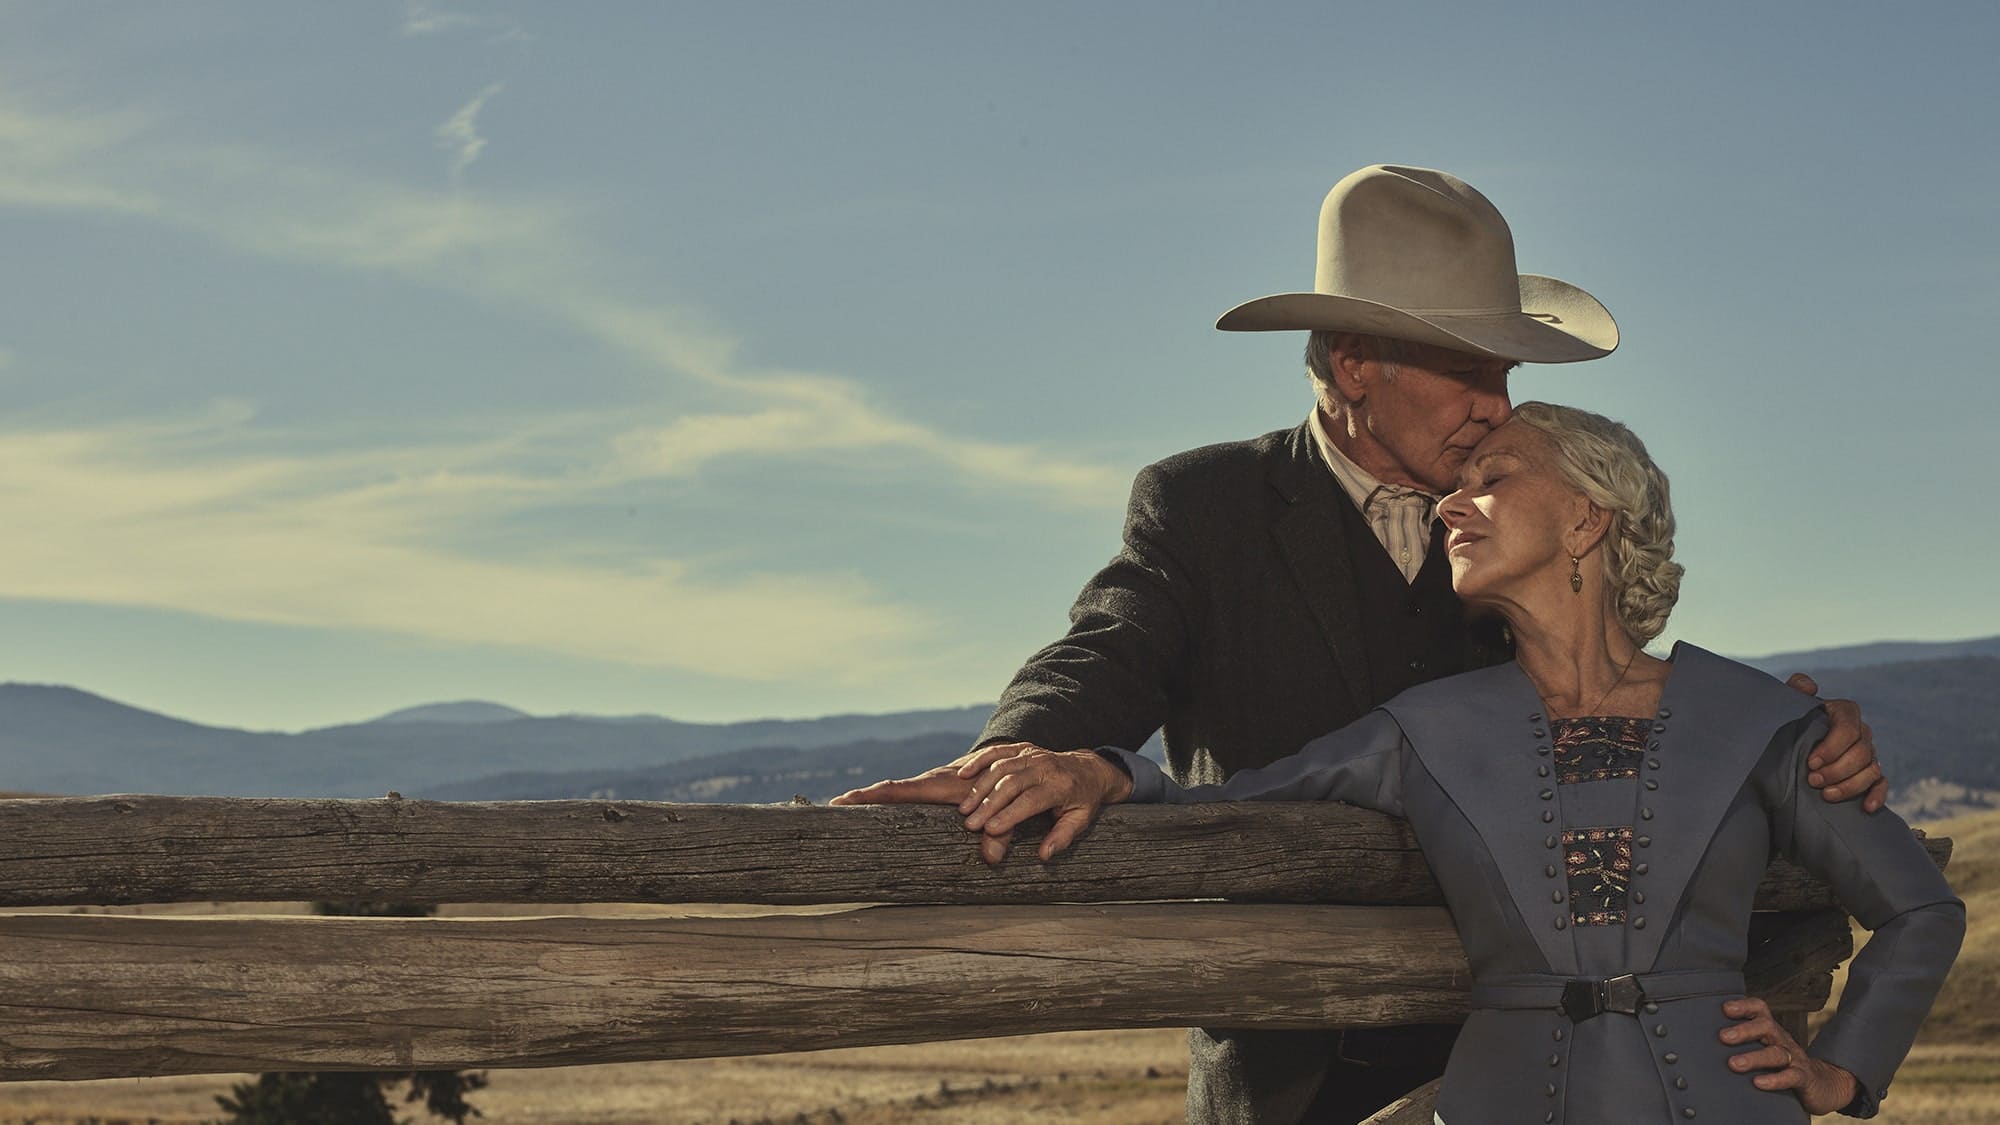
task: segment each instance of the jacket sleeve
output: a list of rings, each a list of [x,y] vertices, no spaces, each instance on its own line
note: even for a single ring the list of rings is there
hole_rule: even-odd
[[[1838,1009],[1810,1045],[1808,1054],[1854,1073],[1860,1092],[1843,1112],[1856,1117],[1874,1117],[1895,1071],[1910,1048],[1958,952],[1966,928],[1966,910],[1906,823],[1890,810],[1865,814],[1858,799],[1829,803],[1806,781],[1808,753],[1828,729],[1825,713],[1818,711],[1786,729],[1797,732],[1783,758],[1785,774],[1774,779],[1774,790],[1782,786],[1773,826],[1779,851],[1826,881],[1852,915],[1873,933],[1851,964]]]
[[[997,741],[1028,741],[1057,751],[1105,745],[1140,746],[1167,720],[1170,700],[1187,680],[1195,622],[1201,618],[1203,600],[1188,529],[1177,526],[1176,480],[1158,464],[1140,471],[1132,489],[1120,551],[1084,588],[1071,609],[1068,634],[1033,655],[1009,683],[979,739],[981,745]]]
[[[1238,800],[1293,801],[1339,801],[1404,817],[1403,780],[1410,748],[1401,728],[1388,711],[1377,709],[1348,725],[1311,741],[1298,751],[1267,766],[1238,772],[1221,784],[1183,788],[1172,780],[1154,762],[1128,750],[1106,748],[1099,751],[1127,770],[1135,785],[1128,801],[1147,803],[1189,803]]]

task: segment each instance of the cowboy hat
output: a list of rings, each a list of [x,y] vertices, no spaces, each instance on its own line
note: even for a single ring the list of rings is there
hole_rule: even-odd
[[[1335,185],[1321,208],[1315,292],[1267,296],[1236,306],[1217,320],[1217,328],[1232,331],[1317,330],[1351,331],[1425,343],[1465,352],[1527,362],[1558,363],[1600,358],[1616,348],[1619,330],[1609,312],[1586,291],[1556,279],[1517,273],[1512,237],[1504,218],[1482,194],[1454,176],[1430,169],[1375,164],[1352,173]]]

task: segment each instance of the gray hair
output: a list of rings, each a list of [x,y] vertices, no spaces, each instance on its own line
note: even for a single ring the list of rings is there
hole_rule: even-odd
[[[1324,400],[1339,403],[1348,401],[1335,384],[1332,367],[1332,354],[1339,337],[1351,337],[1351,346],[1364,350],[1384,365],[1384,376],[1393,382],[1399,364],[1415,360],[1418,347],[1409,342],[1393,338],[1330,330],[1314,330],[1309,333],[1304,355],[1308,375]]]
[[[1515,405],[1511,418],[1544,434],[1555,455],[1555,467],[1565,481],[1612,517],[1603,541],[1603,570],[1609,585],[1614,608],[1625,631],[1641,646],[1660,634],[1677,599],[1684,567],[1671,561],[1676,523],[1671,508],[1668,479],[1650,457],[1643,443],[1625,425],[1588,411],[1540,402],[1528,402]]]

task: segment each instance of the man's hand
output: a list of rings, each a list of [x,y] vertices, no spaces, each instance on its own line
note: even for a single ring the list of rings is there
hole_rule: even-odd
[[[958,776],[960,761],[937,767],[911,778],[879,781],[870,785],[845,792],[829,801],[833,805],[916,803],[958,805],[967,800],[971,792],[971,782]]]
[[[1038,849],[1044,863],[1069,846],[1094,820],[1103,805],[1122,801],[1132,791],[1132,781],[1121,768],[1088,750],[1058,753],[1030,746],[1021,752],[974,759],[958,771],[971,776],[974,792],[962,809],[972,806],[965,827],[985,833],[980,852],[988,864],[998,864],[1003,858],[1015,827],[1041,812],[1054,811],[1056,822]]]
[[[1846,800],[1865,794],[1862,807],[1868,812],[1876,812],[1886,803],[1889,785],[1878,763],[1870,727],[1862,720],[1859,706],[1851,700],[1831,700],[1822,702],[1832,723],[1829,731],[1808,756],[1808,782],[1822,791],[1823,798],[1831,803]],[[1786,682],[1795,689],[1817,697],[1819,687],[1812,678],[1803,674],[1794,674]]]
[[[978,773],[992,764],[1029,751],[1049,752],[1030,743],[998,743],[971,751],[950,763],[926,771],[911,778],[882,781],[844,793],[832,799],[832,805],[915,803],[956,805],[960,814],[970,814],[978,805],[981,797],[974,794],[974,780]],[[1011,830],[1004,832],[987,832],[981,839],[981,856],[990,864],[997,864],[1004,856],[1013,836]]]

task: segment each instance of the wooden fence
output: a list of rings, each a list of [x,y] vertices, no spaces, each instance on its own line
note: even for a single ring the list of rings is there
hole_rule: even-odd
[[[999,870],[980,864],[956,814],[946,808],[681,805],[615,801],[447,803],[384,800],[254,800],[139,796],[0,801],[0,907],[39,912],[0,915],[0,1080],[293,1070],[531,1067],[773,1052],[1083,1029],[1187,1026],[1356,1027],[1459,1019],[1470,975],[1436,886],[1406,825],[1375,813],[1325,803],[1113,807],[1075,850],[1044,866],[1024,846]],[[50,910],[85,905],[306,900],[523,904],[523,911],[585,903],[888,904],[844,911],[752,917],[455,919],[119,916]],[[1750,987],[1796,1017],[1825,1003],[1832,969],[1852,951],[1847,920],[1823,885],[1781,862],[1763,881]],[[1942,866],[1950,841],[1925,841]]]

